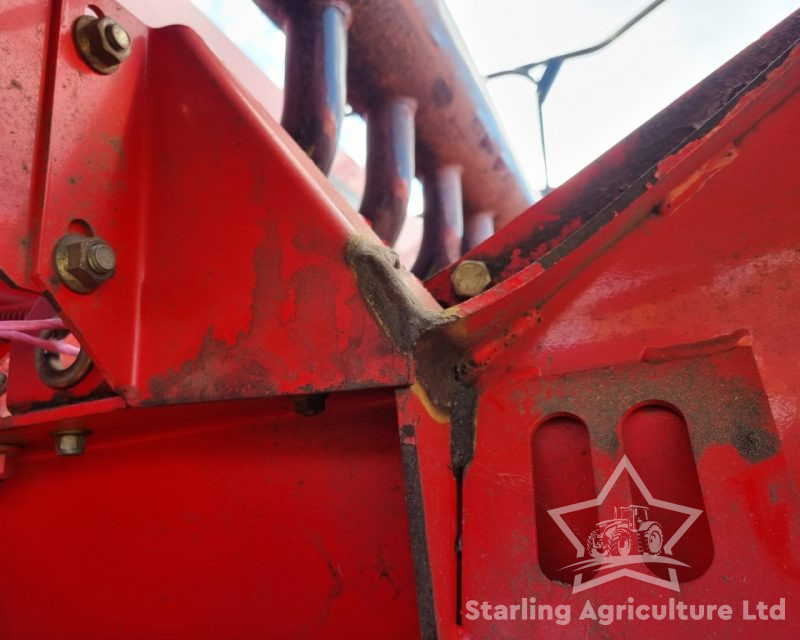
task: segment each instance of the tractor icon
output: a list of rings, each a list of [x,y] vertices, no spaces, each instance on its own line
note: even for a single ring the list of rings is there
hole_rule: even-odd
[[[614,506],[614,519],[599,521],[587,540],[586,549],[592,557],[627,556],[632,553],[640,555],[644,554],[657,555],[661,552],[663,543],[663,531],[660,523],[648,519],[648,508],[643,506],[632,505],[618,509]]]

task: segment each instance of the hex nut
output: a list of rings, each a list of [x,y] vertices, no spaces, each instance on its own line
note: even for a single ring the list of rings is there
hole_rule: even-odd
[[[491,275],[485,263],[481,261],[471,260],[464,260],[456,266],[451,275],[451,281],[456,295],[463,298],[470,298],[479,294],[488,288],[492,280]]]
[[[96,237],[89,237],[78,234],[68,234],[60,239],[54,250],[54,268],[62,282],[69,288],[78,293],[89,293],[114,275],[116,267],[116,256],[113,248],[100,238]]]
[[[74,456],[83,454],[85,452],[87,436],[91,433],[85,430],[65,430],[52,433],[55,443],[55,447],[56,453],[60,456]]]
[[[94,70],[102,74],[107,75],[116,71],[121,63],[130,55],[132,47],[132,41],[129,34],[119,23],[108,17],[82,16],[75,21],[73,28],[73,36],[76,48],[84,61]]]

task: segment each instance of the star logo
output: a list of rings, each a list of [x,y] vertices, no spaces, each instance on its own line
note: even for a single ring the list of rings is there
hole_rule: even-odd
[[[655,563],[686,567],[690,566],[670,556],[674,546],[702,513],[702,510],[677,504],[654,498],[627,457],[623,456],[597,498],[550,510],[549,514],[576,549],[578,562],[563,568],[574,570],[573,593],[577,593],[622,577],[628,577],[678,592],[680,588],[675,567],[668,567],[669,580],[629,568],[631,565]],[[584,509],[598,507],[602,505],[624,471],[627,471],[647,505],[629,505],[615,510],[615,518],[599,522],[587,541],[581,541],[564,520],[563,515]],[[664,532],[659,522],[649,517],[651,507],[677,512],[686,515],[686,519],[668,540],[664,541]],[[590,569],[596,569],[596,576],[584,582],[582,573]]]

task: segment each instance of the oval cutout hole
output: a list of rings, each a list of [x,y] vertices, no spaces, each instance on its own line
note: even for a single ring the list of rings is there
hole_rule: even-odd
[[[674,567],[679,581],[684,582],[700,577],[710,566],[714,553],[712,539],[687,425],[682,415],[674,408],[657,404],[649,404],[633,410],[622,421],[622,439],[626,455],[654,499],[702,510],[700,515],[679,538],[668,555],[688,565]],[[648,520],[657,522],[663,531],[663,542],[665,546],[687,520],[687,514],[660,507],[649,507]],[[646,565],[656,575],[668,579],[671,565],[652,562]],[[631,496],[634,503],[647,505],[647,501],[632,479],[630,483]]]
[[[536,532],[539,565],[542,571],[549,579],[572,585],[574,573],[566,567],[577,561],[577,550],[561,530],[547,510],[596,498],[593,474],[589,433],[584,423],[577,418],[570,416],[558,416],[547,419],[535,430],[532,443],[532,455]],[[586,540],[597,522],[597,509],[589,508],[564,515],[564,520],[580,541]]]

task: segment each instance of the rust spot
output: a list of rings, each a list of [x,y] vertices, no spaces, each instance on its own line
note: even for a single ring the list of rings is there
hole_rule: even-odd
[[[454,474],[461,474],[471,461],[475,445],[475,424],[477,405],[477,394],[471,374],[471,364],[465,346],[446,331],[446,325],[455,320],[454,316],[432,312],[422,306],[405,284],[408,274],[393,251],[365,237],[354,235],[347,242],[345,260],[355,273],[361,294],[376,320],[394,345],[401,353],[413,355],[417,379],[433,405],[449,414],[451,429],[451,466]]]
[[[581,225],[590,221],[592,225],[580,239],[582,241],[612,220],[616,214],[627,208],[657,181],[656,168],[661,161],[677,152],[692,141],[703,138],[720,123],[742,98],[765,81],[769,72],[785,61],[792,49],[798,45],[797,34],[800,29],[800,12],[786,19],[782,24],[711,75],[699,85],[658,114],[597,161],[575,180],[580,182],[580,187],[573,190],[576,195],[559,210],[558,219],[531,226],[525,237],[518,238],[494,255],[474,254],[474,258],[483,260],[493,273],[505,279],[526,264],[547,254],[551,264],[576,247],[580,242],[564,243],[565,231],[577,221]]]
[[[444,79],[438,77],[434,82],[431,88],[431,101],[435,106],[440,108],[449,106],[453,100],[453,91]]]
[[[404,354],[410,354],[421,335],[433,327],[450,320],[425,308],[414,296],[405,282],[409,275],[400,263],[397,254],[390,249],[363,236],[353,235],[348,240],[345,250],[345,260],[355,274],[360,293],[377,322],[397,350]]]
[[[670,361],[636,363],[573,373],[554,379],[545,379],[534,395],[533,404],[536,412],[543,414],[570,413],[585,420],[594,447],[617,456],[620,446],[616,429],[625,413],[643,402],[662,402],[676,407],[684,416],[688,426],[695,458],[699,459],[706,448],[713,445],[733,445],[742,457],[753,463],[769,458],[779,452],[780,442],[774,427],[766,398],[751,350],[745,346],[689,359]]]
[[[734,332],[706,340],[688,344],[683,344],[657,348],[650,347],[643,350],[641,358],[642,362],[661,363],[679,359],[697,357],[733,349],[739,346],[751,346],[752,340],[748,330],[738,330]]]
[[[163,376],[151,378],[148,387],[153,398],[145,404],[153,404],[243,398],[274,394],[274,388],[270,393],[269,373],[264,366],[245,349],[238,348],[246,335],[241,333],[234,346],[213,336],[214,330],[213,326],[208,329],[197,357],[184,363],[178,370]]]
[[[122,138],[118,137],[111,137],[107,140],[118,156],[123,156],[123,142]]]
[[[182,364],[179,368],[151,378],[148,384],[151,397],[145,404],[153,404],[241,398],[275,395],[277,390],[270,380],[269,372],[259,360],[259,351],[251,347],[260,326],[253,325],[261,319],[274,317],[278,315],[275,309],[271,308],[262,292],[273,286],[269,279],[280,269],[280,256],[263,244],[256,251],[253,258],[253,267],[256,277],[252,295],[250,316],[253,320],[247,328],[239,333],[233,343],[214,337],[214,326],[208,326],[196,356]]]
[[[402,440],[413,440],[416,435],[415,429],[415,425],[411,424],[406,424],[401,426],[400,431],[400,435]]]

